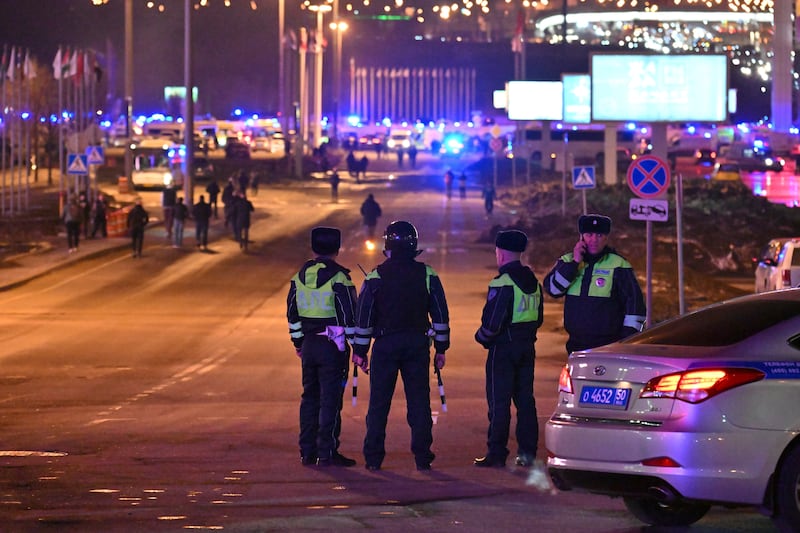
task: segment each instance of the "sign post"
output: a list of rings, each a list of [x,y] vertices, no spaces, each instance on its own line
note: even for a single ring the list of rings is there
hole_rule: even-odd
[[[628,185],[632,192],[643,200],[631,199],[630,204],[630,218],[634,220],[646,220],[646,319],[645,326],[650,328],[652,312],[652,220],[667,221],[668,201],[660,199],[666,195],[670,182],[670,173],[669,166],[660,158],[650,155],[645,155],[636,160],[629,166],[627,174]]]
[[[582,196],[582,207],[584,216],[587,212],[586,199],[586,189],[593,189],[596,187],[595,170],[595,166],[579,166],[573,167],[572,174],[572,180],[573,188],[577,190],[581,190]]]

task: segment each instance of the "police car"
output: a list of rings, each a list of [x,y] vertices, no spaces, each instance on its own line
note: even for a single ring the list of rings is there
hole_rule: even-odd
[[[712,505],[759,507],[772,516],[782,530],[800,531],[800,411],[796,408],[800,395],[800,288],[742,297],[716,304],[658,325],[615,344],[571,354],[560,376],[557,406],[545,429],[549,475],[559,490],[573,489],[623,498],[628,510],[644,523],[660,526],[685,526],[700,520]]]

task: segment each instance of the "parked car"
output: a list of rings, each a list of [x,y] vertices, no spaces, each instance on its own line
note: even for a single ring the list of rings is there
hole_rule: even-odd
[[[800,438],[800,412],[793,408],[800,393],[800,288],[740,297],[667,321],[615,344],[571,354],[559,380],[557,406],[545,429],[549,476],[560,490],[572,489],[623,498],[627,509],[644,523],[661,526],[685,526],[700,520],[712,505],[761,507],[771,514],[782,530],[800,531]]]
[[[710,148],[701,148],[695,151],[695,161],[697,165],[714,165],[716,161],[717,155],[716,151]]]
[[[229,159],[250,159],[250,149],[248,145],[238,140],[234,140],[233,138],[228,138],[225,147],[225,157]]]
[[[193,165],[193,175],[195,180],[204,181],[210,180],[215,178],[215,169],[213,163],[205,157],[195,157]]]
[[[741,170],[738,164],[734,163],[723,163],[717,162],[711,175],[711,180],[722,181],[741,181]]]
[[[800,237],[794,238],[779,238],[770,240],[760,253],[755,271],[755,292],[758,293],[794,287],[800,287]]]

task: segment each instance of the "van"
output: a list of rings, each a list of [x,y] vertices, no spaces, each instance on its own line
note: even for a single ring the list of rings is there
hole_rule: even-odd
[[[758,258],[758,262],[755,272],[755,292],[758,293],[795,287],[800,287],[800,237],[793,238],[780,238],[772,239],[762,250]]]

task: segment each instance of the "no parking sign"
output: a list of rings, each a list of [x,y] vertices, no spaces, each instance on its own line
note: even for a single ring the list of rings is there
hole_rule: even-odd
[[[665,195],[670,183],[670,173],[668,165],[661,159],[655,156],[649,155],[645,155],[635,160],[628,168],[627,177],[628,184],[632,192],[641,198],[656,198]]]

